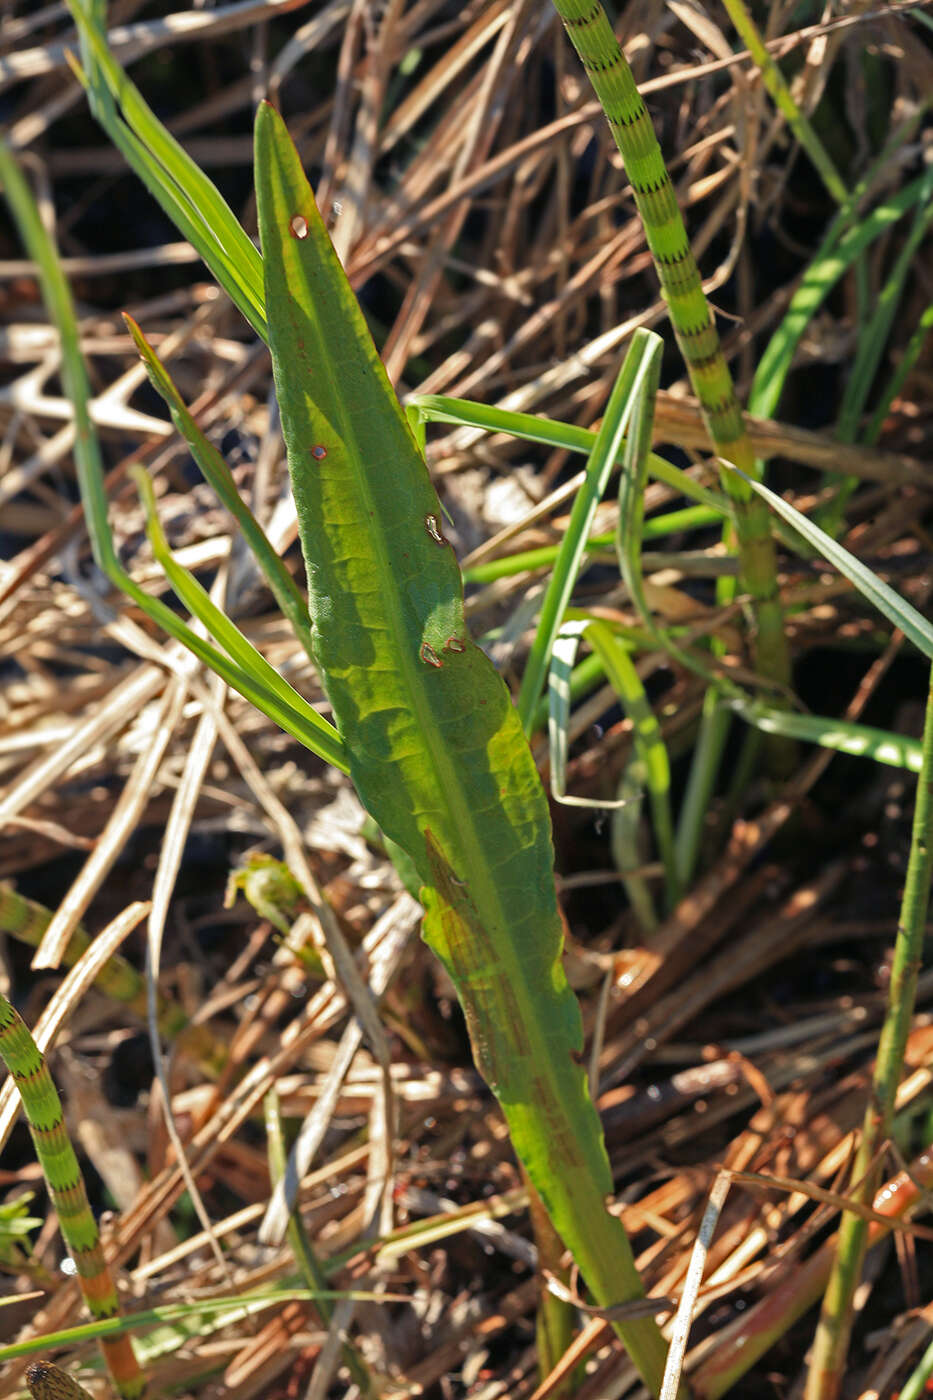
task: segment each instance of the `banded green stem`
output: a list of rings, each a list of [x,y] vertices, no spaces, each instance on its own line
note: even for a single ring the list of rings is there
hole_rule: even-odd
[[[626,168],[674,330],[715,451],[750,476],[755,476],[755,458],[715,325],[666,166],[648,114],[628,64],[599,0],[555,0],[555,6],[601,103]],[[769,520],[745,482],[737,483],[732,472],[722,471],[719,478],[731,504],[740,560],[742,584],[751,597],[757,625],[756,657],[759,674],[783,687],[790,682],[790,661],[778,591],[775,551]]]
[[[102,1248],[97,1225],[90,1208],[81,1171],[65,1125],[61,1102],[45,1061],[25,1023],[7,999],[0,992],[0,1055],[14,1080],[21,1097],[29,1128],[58,1218],[62,1236],[74,1262],[82,1294],[94,1319],[116,1317],[120,1311],[116,1289]],[[117,1392],[125,1400],[137,1400],[144,1392],[144,1381],[129,1336],[100,1339],[103,1356]]]

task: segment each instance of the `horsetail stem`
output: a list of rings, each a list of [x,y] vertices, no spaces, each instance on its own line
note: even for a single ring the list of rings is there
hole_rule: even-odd
[[[556,9],[588,75],[622,157],[669,312],[671,324],[716,453],[747,474],[756,475],[754,455],[715,324],[667,169],[649,116],[623,52],[599,0],[554,0]],[[756,657],[759,674],[783,687],[790,681],[790,660],[778,591],[775,551],[767,510],[757,501],[747,484],[727,469],[720,470],[720,481],[731,502],[743,585],[751,597],[757,625]]]
[[[59,1221],[61,1233],[75,1265],[82,1294],[94,1319],[118,1316],[120,1309],[116,1290],[101,1244],[98,1230],[87,1196],[83,1177],[65,1125],[61,1102],[45,1061],[24,1021],[4,995],[0,992],[0,1058],[5,1062],[20,1094],[29,1128]],[[144,1382],[129,1336],[100,1340],[100,1346],[118,1394],[126,1400],[135,1400],[143,1394]]]

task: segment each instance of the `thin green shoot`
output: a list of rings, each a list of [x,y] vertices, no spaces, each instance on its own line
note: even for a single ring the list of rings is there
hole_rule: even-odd
[[[88,92],[94,115],[162,208],[202,257],[226,292],[259,335],[266,340],[261,257],[218,190],[153,113],[134,84],[114,60],[94,14],[84,0],[69,0],[69,6],[86,51],[93,55],[93,68],[86,74],[75,61],[72,68]],[[123,119],[117,114],[115,103],[122,109]]]
[[[914,1012],[933,877],[933,669],[927,696],[920,772],[918,776],[909,855],[888,991],[888,1003],[857,1151],[852,1168],[853,1200],[870,1206],[880,1181],[882,1164],[880,1153],[891,1136],[897,1091],[903,1074],[906,1046]],[[834,1400],[840,1391],[853,1320],[854,1301],[868,1242],[868,1220],[853,1212],[845,1212],[841,1221],[832,1273],[826,1290],[812,1350],[805,1393],[807,1400]]]
[[[349,762],[337,731],[276,674],[271,688],[255,680],[252,668],[229,658],[184,623],[170,607],[141,588],[123,568],[117,556],[109,526],[102,457],[97,433],[89,411],[90,389],[81,350],[72,297],[52,241],[42,225],[31,191],[7,147],[0,141],[0,180],[28,252],[37,265],[43,296],[51,318],[58,329],[62,348],[62,376],[75,416],[75,459],[94,560],[108,579],[134,601],[143,612],[261,710],[266,703],[274,708],[276,721],[297,740],[346,773]],[[260,657],[257,670],[268,665]],[[260,656],[249,646],[251,659]]]
[[[422,395],[410,397],[408,407],[421,421],[444,423],[460,427],[473,427],[491,433],[503,433],[518,439],[589,456],[597,436],[593,430],[536,415],[508,410],[463,399],[439,395]],[[647,463],[648,474],[678,493],[707,508],[715,518],[729,517],[730,507],[726,496],[697,482],[686,472],[676,467],[659,454],[650,452]]]
[[[612,468],[622,449],[622,441],[639,397],[645,393],[659,338],[651,332],[638,331],[618,373],[587,463],[585,481],[574,500],[569,521],[541,607],[537,630],[525,665],[517,703],[518,712],[526,734],[530,732],[537,704],[544,687],[552,646],[561,624],[574,587],[595,511],[604,493]]]
[[[741,39],[759,70],[767,90],[787,121],[796,139],[803,148],[833,199],[839,204],[844,204],[848,196],[848,191],[830,156],[809,120],[801,111],[779,67],[765,45],[756,25],[743,0],[723,0],[726,10]]]
[[[820,554],[840,571],[873,606],[898,628],[927,658],[933,658],[933,626],[921,613],[870,569],[807,517],[764,485],[750,480],[748,484]]]

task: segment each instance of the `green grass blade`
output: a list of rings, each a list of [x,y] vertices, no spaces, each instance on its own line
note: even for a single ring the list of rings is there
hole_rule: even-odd
[[[733,24],[759,70],[767,90],[787,121],[796,139],[806,152],[828,191],[839,205],[846,201],[848,192],[830,156],[810,122],[800,110],[780,69],[767,48],[750,13],[743,0],[724,0],[725,7]]]
[[[196,424],[166,369],[132,317],[124,315],[125,321],[147,370],[151,382],[166,402],[176,428],[186,441],[199,468],[221,502],[234,518],[260,567],[279,606],[309,657],[313,659],[306,601],[294,579],[272,547],[262,528],[241,497],[228,466],[221,455]]]
[[[927,186],[927,176],[921,176],[887,198],[862,220],[853,225],[854,205],[851,201],[837,216],[793,296],[781,324],[773,335],[758,364],[749,398],[749,411],[761,417],[773,417],[797,347],[808,325],[826,297],[851,264],[882,234],[896,223],[922,200]]]
[[[501,432],[520,439],[589,456],[596,440],[596,431],[531,414],[516,412],[453,397],[438,395],[412,396],[408,406],[424,421],[446,423],[457,426],[475,427],[490,432]],[[718,517],[729,517],[730,507],[725,495],[704,487],[658,454],[651,452],[648,458],[648,472],[650,476],[709,509]]]
[[[31,1136],[59,1221],[60,1230],[75,1264],[81,1291],[94,1318],[113,1318],[119,1314],[119,1301],[87,1197],[84,1181],[64,1120],[61,1103],[45,1061],[23,1020],[7,999],[0,992],[0,1055],[19,1090]],[[126,1400],[135,1400],[144,1393],[144,1381],[129,1337],[100,1341],[104,1358],[118,1393]]]
[[[652,709],[629,653],[608,624],[597,620],[588,628],[587,639],[600,656],[608,677],[633,725],[633,740],[635,751],[643,765],[644,781],[651,805],[653,830],[660,858],[664,867],[667,908],[672,909],[680,897],[681,889],[676,860],[670,800],[671,781],[669,759],[657,718]]]
[[[553,565],[558,557],[560,545],[549,545],[514,553],[464,568],[463,573],[464,583],[487,584],[501,578]],[[702,506],[693,506],[679,510],[666,512],[643,522],[643,538],[659,539],[668,535],[706,527],[721,523],[721,513]],[[589,555],[604,553],[612,555],[617,533],[613,532],[591,537],[584,542],[584,554]],[[677,568],[677,555],[670,558],[671,567]]]
[[[296,690],[287,683],[215,604],[200,583],[174,560],[159,523],[152,483],[142,468],[136,468],[134,477],[140,489],[146,514],[147,532],[155,555],[178,598],[211,632],[230,658],[230,663],[224,657],[215,668],[220,674],[220,664],[240,692],[281,727],[342,771],[349,771],[346,751],[338,733]]]
[[[778,495],[758,482],[749,481],[750,486],[820,554],[852,582],[854,586],[928,658],[933,658],[933,625],[906,600],[830,536]]]
[[[861,725],[847,721],[781,710],[754,701],[729,701],[730,707],[747,722],[765,733],[777,734],[812,743],[849,755],[864,757],[885,765],[902,768],[915,773],[920,772],[922,748],[917,740],[875,727]]]
[[[363,802],[384,832],[408,852],[424,884],[425,938],[448,967],[463,1004],[478,1065],[501,1102],[518,1155],[597,1299],[638,1297],[642,1292],[625,1231],[604,1205],[613,1183],[597,1119],[576,1054],[582,1049],[581,1012],[563,974],[547,804],[533,760],[503,682],[464,628],[460,571],[443,534],[440,504],[314,203],[298,157],[276,112],[264,103],[257,117],[255,166],[273,363],[306,563],[315,655],[351,760],[351,773]],[[652,1387],[658,1387],[666,1348],[654,1321],[630,1320],[617,1325],[633,1359]]]
[[[632,416],[636,400],[646,391],[659,338],[646,331],[637,331],[618,373],[587,463],[585,481],[575,497],[569,521],[541,607],[537,629],[523,673],[517,707],[525,732],[529,734],[537,704],[543,690],[552,647],[575,585],[585,545],[597,507],[605,491],[613,465],[622,450],[622,440]]]
[[[568,737],[575,660],[581,639],[591,625],[590,620],[573,620],[564,623],[554,641],[548,675],[548,710],[547,719],[551,794],[555,801],[563,805],[602,810],[613,810],[626,804],[632,798],[610,799],[593,799],[568,795],[566,788],[566,775],[569,746]],[[597,656],[600,679],[604,679],[606,672],[601,657]]]
[[[297,1206],[290,1211],[287,1238],[296,1262],[309,1290],[317,1295],[313,1308],[325,1327],[330,1327],[334,1311],[331,1301],[327,1296],[328,1282],[324,1267],[315,1253]],[[264,1116],[267,1139],[267,1156],[273,1189],[285,1175],[287,1160],[279,1097],[274,1087],[264,1098]],[[369,1400],[377,1400],[378,1391],[368,1368],[355,1346],[348,1338],[342,1343],[341,1351],[345,1365],[361,1395]]]
[[[142,181],[199,254],[224,289],[260,336],[266,338],[261,257],[219,191],[153,113],[141,94],[110,53],[105,36],[86,0],[67,0],[86,54],[92,55],[93,67],[80,77],[89,93],[94,115]],[[124,120],[117,114],[116,103],[122,111]]]
[[[891,1138],[897,1093],[904,1071],[904,1061],[914,1012],[933,877],[933,675],[931,671],[926,702],[921,769],[918,776],[909,855],[889,981],[887,1006],[857,1151],[851,1168],[852,1198],[856,1203],[870,1205],[880,1184],[884,1149]],[[811,1353],[805,1393],[806,1400],[834,1400],[840,1393],[853,1320],[855,1296],[868,1243],[868,1221],[853,1212],[843,1212],[832,1271],[825,1293]]]
[[[52,241],[41,223],[33,196],[9,149],[0,141],[0,181],[28,253],[37,264],[42,292],[49,314],[59,332],[62,351],[62,380],[75,416],[75,464],[95,562],[108,579],[134,601],[143,612],[260,709],[285,686],[277,676],[273,692],[257,684],[250,672],[235,664],[186,625],[163,601],[149,596],[123,568],[117,556],[110,531],[100,444],[89,410],[90,388],[80,346],[77,322],[69,288]],[[339,736],[332,726],[302,701],[297,706],[277,704],[273,718],[300,742],[346,772],[347,762]]]

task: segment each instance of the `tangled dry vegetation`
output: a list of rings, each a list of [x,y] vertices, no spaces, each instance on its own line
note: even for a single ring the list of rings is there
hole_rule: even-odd
[[[4,222],[2,252],[0,876],[56,912],[42,944],[49,970],[80,923],[139,962],[147,937],[162,989],[196,1024],[164,1047],[171,1133],[140,1020],[90,988],[93,965],[54,1002],[46,1034],[73,1134],[85,1155],[130,1309],[249,1291],[295,1275],[291,1246],[259,1237],[271,1193],[262,1102],[275,1085],[286,1121],[310,1121],[301,1213],[321,1256],[341,1259],[333,1285],[408,1301],[342,1301],[335,1314],[380,1393],[526,1397],[559,1392],[564,1371],[538,1386],[532,1324],[539,1290],[521,1183],[497,1107],[474,1071],[452,992],[418,938],[418,910],[362,827],[352,790],[161,637],[93,572],[73,480],[71,418],[34,275]],[[538,0],[451,5],[445,0],[254,0],[156,17],[131,0],[111,6],[112,46],[175,133],[255,225],[247,200],[253,106],[266,93],[282,106],[393,378],[403,390],[454,394],[591,426],[598,419],[632,328],[663,323],[649,258],[611,139],[552,11]],[[790,784],[773,793],[746,777],[710,811],[704,873],[648,947],[628,917],[604,821],[580,809],[554,809],[558,868],[568,921],[568,972],[582,999],[620,1201],[651,1294],[678,1295],[710,1185],[719,1166],[773,1180],[733,1182],[713,1243],[693,1327],[695,1391],[711,1396],[748,1341],[772,1326],[776,1345],[734,1394],[791,1389],[809,1336],[777,1325],[813,1300],[864,1104],[906,846],[905,775],[804,749]],[[93,125],[64,53],[75,42],[65,6],[6,3],[0,61],[3,119],[54,224],[76,297],[110,471],[111,516],[123,560],[152,592],[168,592],[148,550],[130,464],[152,473],[170,540],[269,659],[307,695],[320,698],[315,678],[150,390],[118,312],[129,310],[153,342],[280,550],[300,567],[267,356]],[[633,2],[620,30],[659,130],[741,386],[831,213],[717,9]],[[897,232],[813,323],[780,422],[752,422],[754,442],[802,509],[826,469],[859,477],[845,541],[923,608],[929,592],[930,361],[922,359],[890,412],[878,448],[836,443],[827,435],[857,332],[857,299],[876,296]],[[802,697],[815,709],[915,732],[921,673],[835,574],[787,555],[781,578]],[[276,1397],[346,1393],[348,1356],[308,1302],[287,1302],[252,1319],[167,1325],[149,1371],[154,1393]],[[467,430],[430,432],[428,455],[466,565],[559,539],[575,470],[566,455]],[[776,53],[795,52],[804,109],[833,84],[840,140],[857,166],[933,84],[932,51],[904,17],[858,15],[792,32],[775,6]],[[886,1394],[927,1338],[922,1268],[909,1229],[873,1252],[854,1393]],[[718,633],[742,663],[741,609],[716,610],[717,547],[647,557],[653,605],[663,619]],[[42,1333],[76,1323],[81,1310],[50,1218],[3,1290],[34,1295],[3,1310],[4,1332]],[[596,690],[575,712],[569,784],[577,795],[612,796],[632,739],[611,692]],[[286,945],[244,902],[223,909],[227,872],[253,847],[287,855],[309,898]],[[520,573],[473,590],[469,615],[508,678],[519,675],[533,574]],[[295,943],[321,948],[321,920],[334,920],[380,1000],[392,1063],[380,1066],[331,964],[298,959]],[[649,653],[639,662],[674,758],[687,754],[698,724],[702,681]],[[890,1148],[888,1177],[922,1147],[933,1051],[926,975],[900,1104],[920,1127]],[[707,481],[703,426],[671,352],[655,437]],[[605,1321],[587,1319],[572,1359],[590,1358],[577,1393],[586,1400],[623,1393],[634,1378]],[[56,980],[10,937],[2,967],[29,1024],[36,1025]],[[0,1176],[0,1196],[42,1189],[24,1134],[16,1128]],[[617,572],[596,566],[580,585],[590,604],[627,615]],[[920,137],[877,172],[873,193],[899,187]],[[930,272],[919,269],[902,322],[911,327],[930,298]],[[0,1396],[19,1393],[22,1361],[0,1374]],[[16,1114],[8,1088],[0,1104],[5,1138]],[[858,60],[869,54],[885,113]],[[672,498],[652,485],[648,510]]]

